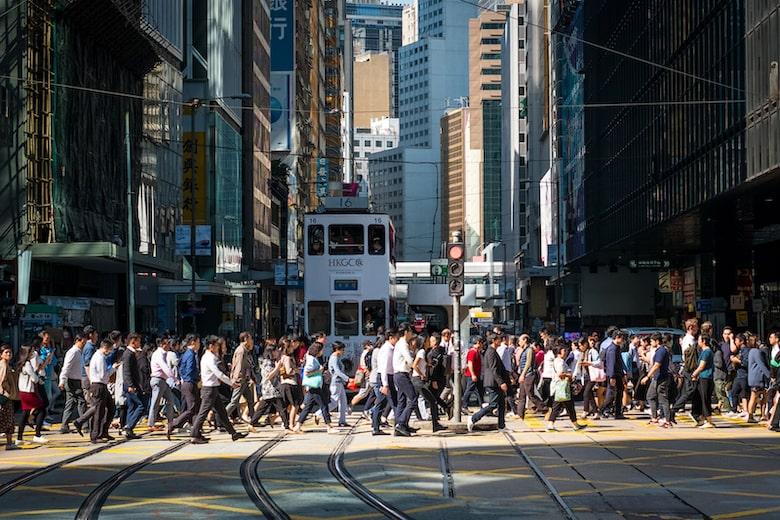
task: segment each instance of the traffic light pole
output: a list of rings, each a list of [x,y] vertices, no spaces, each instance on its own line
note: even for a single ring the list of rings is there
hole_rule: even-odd
[[[461,385],[461,353],[460,330],[460,296],[453,296],[453,325],[452,327],[455,357],[453,369],[454,417],[456,423],[462,422],[461,409],[462,404],[461,399],[462,392]]]

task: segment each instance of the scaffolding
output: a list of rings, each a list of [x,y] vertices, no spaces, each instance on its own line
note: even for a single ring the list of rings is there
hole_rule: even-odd
[[[54,214],[52,202],[52,10],[52,0],[27,0],[27,46],[25,55],[26,131],[25,149],[28,168],[26,191],[26,214],[28,229],[27,238],[33,243],[54,243]]]

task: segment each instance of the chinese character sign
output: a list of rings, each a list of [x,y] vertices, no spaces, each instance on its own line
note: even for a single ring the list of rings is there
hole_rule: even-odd
[[[294,68],[294,38],[295,34],[294,15],[294,5],[295,0],[270,0],[271,28],[271,71],[292,71]]]
[[[191,222],[193,207],[196,223],[203,224],[207,223],[207,202],[206,197],[207,189],[205,132],[190,133],[186,131],[183,135],[183,171],[182,202],[182,222],[187,223]]]

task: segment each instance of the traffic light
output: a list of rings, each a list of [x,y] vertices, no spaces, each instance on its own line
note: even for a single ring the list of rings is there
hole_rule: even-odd
[[[465,266],[464,262],[465,252],[465,246],[459,235],[455,235],[452,242],[447,244],[447,254],[448,264],[447,283],[450,296],[463,296],[465,287],[464,276]]]

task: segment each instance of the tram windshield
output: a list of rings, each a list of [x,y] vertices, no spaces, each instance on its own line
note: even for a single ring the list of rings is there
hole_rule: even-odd
[[[359,224],[341,224],[337,225],[328,225],[329,237],[329,255],[359,255],[364,253],[365,248],[364,239],[363,226]]]

